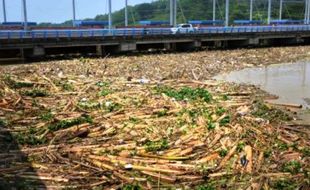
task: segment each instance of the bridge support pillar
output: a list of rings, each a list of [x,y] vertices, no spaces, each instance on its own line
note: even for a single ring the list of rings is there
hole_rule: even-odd
[[[223,48],[227,47],[227,41],[214,41],[214,48],[217,48],[215,49],[219,48]]]
[[[101,45],[97,45],[96,48],[96,55],[100,57],[104,56],[103,55],[103,49]]]
[[[33,56],[36,57],[45,56],[45,48],[40,46],[35,46],[33,49]]]
[[[173,51],[176,50],[176,43],[164,43],[164,49],[169,51]]]
[[[172,44],[170,43],[164,43],[164,49],[170,51],[168,50],[172,50]]]
[[[300,37],[296,37],[296,43],[304,43],[306,41],[304,39]]]
[[[137,50],[137,46],[136,43],[130,42],[124,42],[126,43],[121,43],[119,47],[119,51],[124,52],[132,51],[136,51]]]
[[[21,48],[19,50],[19,56],[22,60],[23,59],[25,58],[24,54],[24,50],[25,49]]]
[[[197,40],[193,42],[193,47],[196,48],[201,48],[202,44],[201,41]]]
[[[270,44],[270,40],[266,39],[262,39],[259,41],[259,45],[262,46],[269,46]]]
[[[250,38],[248,41],[248,45],[253,45],[254,46],[259,45],[259,38]]]

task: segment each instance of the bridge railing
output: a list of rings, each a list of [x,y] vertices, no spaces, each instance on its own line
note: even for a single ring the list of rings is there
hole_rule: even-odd
[[[184,32],[177,34],[172,34],[171,28],[143,28],[121,29],[115,29],[111,30],[105,29],[76,30],[42,30],[22,31],[8,30],[4,31],[0,31],[0,39],[34,39],[38,38],[42,39],[59,38],[76,38],[103,37],[101,38],[107,37],[116,36],[114,37],[125,36],[123,37],[133,36],[172,35],[189,35],[193,33],[196,34],[214,34],[237,33],[247,33],[280,32],[306,31],[310,31],[310,25],[289,25],[287,26],[244,26],[222,27],[202,27],[197,29],[193,32],[188,30]]]

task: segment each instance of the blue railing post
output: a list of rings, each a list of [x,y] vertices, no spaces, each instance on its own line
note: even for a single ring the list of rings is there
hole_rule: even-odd
[[[21,32],[19,32],[19,38],[22,39],[23,37],[23,33]]]

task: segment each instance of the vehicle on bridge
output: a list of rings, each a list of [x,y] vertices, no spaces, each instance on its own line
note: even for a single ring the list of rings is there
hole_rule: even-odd
[[[195,33],[198,29],[197,27],[193,27],[193,25],[191,24],[179,24],[175,27],[171,28],[172,35],[173,34],[185,34],[190,33],[188,34]]]

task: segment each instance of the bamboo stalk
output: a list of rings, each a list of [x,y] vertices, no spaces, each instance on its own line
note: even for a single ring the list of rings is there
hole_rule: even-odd
[[[142,171],[140,172],[146,175],[150,176],[157,179],[157,180],[164,181],[170,183],[175,183],[176,179],[176,178],[165,175],[158,173],[151,172],[147,171]]]
[[[95,160],[89,159],[87,159],[87,161],[98,167],[102,169],[106,169],[112,171],[116,170],[117,169],[113,166],[106,164],[103,163]]]
[[[264,156],[264,152],[262,151],[261,150],[257,160],[256,165],[256,172],[260,172],[259,171],[261,168],[262,162],[263,164]]]
[[[235,145],[228,153],[220,163],[218,167],[219,169],[223,167],[225,165],[235,152],[237,148],[237,145]]]
[[[181,175],[185,173],[182,171],[167,169],[157,168],[142,166],[136,165],[132,165],[129,167],[127,168],[130,169],[142,171],[157,172],[163,173],[167,173],[177,175]]]
[[[253,164],[252,151],[252,147],[247,145],[247,147],[246,145],[244,149],[246,156],[246,160],[247,158],[248,162],[246,166],[246,170],[245,170],[246,172],[251,174],[253,170]]]

